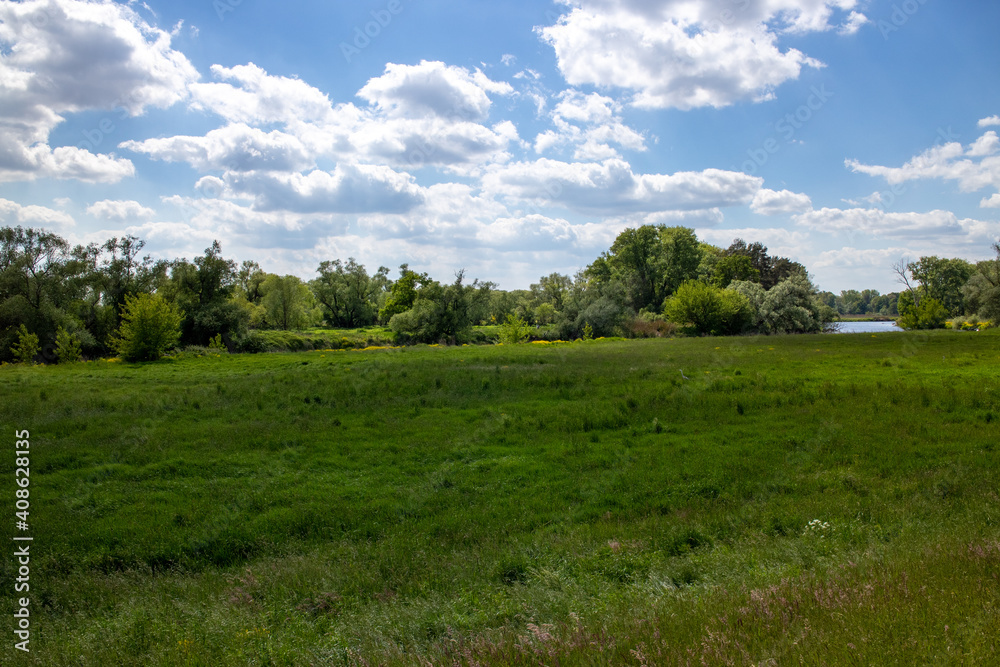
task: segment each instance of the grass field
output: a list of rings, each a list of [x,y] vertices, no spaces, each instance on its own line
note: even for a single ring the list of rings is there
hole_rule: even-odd
[[[408,665],[995,664],[1000,650],[1000,334],[948,332],[645,340],[191,357],[141,365],[104,362],[0,369],[1,424],[11,446],[0,467],[14,535],[14,430],[31,431],[31,653],[14,651],[9,612],[0,662],[13,665]],[[8,610],[13,609],[15,560],[0,558]]]

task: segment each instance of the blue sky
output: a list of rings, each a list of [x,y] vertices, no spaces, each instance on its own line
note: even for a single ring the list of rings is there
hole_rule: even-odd
[[[806,264],[820,289],[896,289],[891,264],[929,254],[982,260],[1000,235],[1000,43],[1000,3],[931,0],[564,0],[557,2],[419,0],[261,2],[257,0],[106,2],[78,0],[0,1],[0,224],[45,227],[81,244],[130,233],[143,238],[153,257],[194,257],[217,238],[229,258],[257,260],[266,271],[312,277],[321,260],[354,257],[370,269],[404,263],[446,281],[459,269],[507,289],[524,288],[552,270],[572,274],[599,255],[622,229],[650,222],[693,226],[701,239],[724,247],[738,236]]]

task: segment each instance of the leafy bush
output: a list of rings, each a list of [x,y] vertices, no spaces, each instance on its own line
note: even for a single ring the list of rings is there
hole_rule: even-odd
[[[926,297],[921,299],[919,304],[915,303],[912,295],[908,292],[901,292],[898,305],[900,317],[897,323],[901,328],[909,330],[937,329],[944,328],[947,318],[947,312],[942,303],[934,298]]]
[[[114,349],[127,361],[149,361],[159,359],[168,350],[176,346],[180,338],[181,315],[175,306],[169,303],[159,295],[141,294],[135,297],[128,296],[122,313],[122,321],[117,336],[111,341]]]
[[[56,358],[59,363],[66,363],[78,361],[81,356],[81,342],[77,335],[69,333],[60,326],[57,331],[56,342]]]
[[[511,314],[508,314],[504,323],[499,326],[498,333],[498,342],[501,344],[518,344],[526,342],[530,336],[531,327],[522,319]]]
[[[675,323],[660,319],[650,319],[638,317],[628,326],[631,336],[637,338],[668,337],[673,336],[676,332],[678,327]]]
[[[750,327],[754,320],[754,311],[748,298],[738,291],[722,289],[693,280],[685,282],[665,305],[665,311],[673,322],[688,325],[693,332],[702,335],[726,335],[739,333]]]
[[[221,333],[215,336],[214,338],[210,339],[208,349],[214,353],[218,353],[227,352],[228,354],[228,349],[223,342]]]
[[[21,324],[18,330],[18,342],[10,349],[13,354],[16,361],[22,363],[32,363],[39,351],[39,340],[37,335],[29,332],[24,324]]]

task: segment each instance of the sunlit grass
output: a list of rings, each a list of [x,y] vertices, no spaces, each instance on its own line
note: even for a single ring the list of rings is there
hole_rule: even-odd
[[[142,365],[103,362],[0,370],[3,428],[32,430],[32,654],[17,657],[25,664],[437,664],[707,664],[890,664],[986,662],[995,653],[1000,542],[997,526],[1000,334],[936,332],[755,338],[600,341],[535,345],[314,350],[287,354],[191,356]],[[6,557],[0,567],[10,582],[15,563]]]

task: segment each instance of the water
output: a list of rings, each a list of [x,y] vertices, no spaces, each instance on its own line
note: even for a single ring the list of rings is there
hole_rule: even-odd
[[[903,331],[893,321],[871,322],[861,322],[843,321],[834,323],[835,328],[833,333],[873,333],[871,334],[898,332]]]

